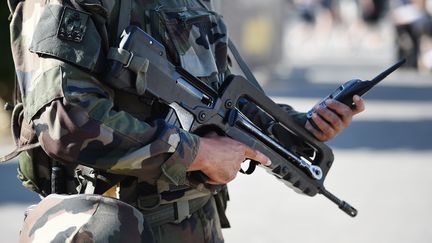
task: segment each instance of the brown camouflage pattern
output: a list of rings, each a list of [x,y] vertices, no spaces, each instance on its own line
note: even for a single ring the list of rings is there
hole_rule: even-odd
[[[67,0],[32,0],[19,3],[11,20],[11,41],[14,60],[24,108],[24,121],[33,126],[43,149],[50,157],[67,165],[84,165],[99,170],[127,176],[119,185],[119,200],[136,207],[137,200],[148,195],[161,194],[161,202],[165,204],[195,198],[199,195],[209,195],[210,190],[190,178],[186,170],[195,157],[199,146],[199,137],[166,123],[163,119],[159,119],[154,107],[135,97],[121,98],[119,91],[110,89],[98,75],[98,60],[117,39],[116,18],[120,1],[106,0],[79,0],[72,7]],[[131,23],[143,28],[164,44],[169,52],[169,59],[205,81],[220,83],[227,70],[227,32],[221,16],[211,10],[212,0],[132,0]],[[146,229],[143,218],[135,209],[115,200],[91,195],[67,196],[48,196],[25,221],[20,242],[76,241],[103,242],[151,242],[150,233]],[[179,224],[169,223],[152,229],[157,242],[223,242],[220,223],[213,197],[204,207]],[[28,158],[19,166],[30,163]],[[49,180],[49,170],[43,174]]]
[[[143,242],[150,243],[154,241],[150,227],[146,223],[141,213],[133,207],[116,199],[105,197],[98,195],[75,195],[67,196],[63,195],[51,194],[40,202],[28,215],[25,220],[23,228],[21,229],[19,242],[25,243],[34,242],[131,242]]]
[[[62,195],[52,194],[45,198],[29,212],[20,233],[19,242],[105,242],[109,243],[116,242],[171,243],[206,242],[223,243],[223,239],[213,198],[201,209],[180,223],[170,223],[155,227],[149,226],[142,214],[136,209],[127,204],[115,199],[98,195]]]
[[[70,58],[70,50],[76,50],[74,42],[51,38],[53,43],[46,43],[51,47],[60,48],[64,51],[48,50],[41,44],[47,37],[41,34],[46,26],[56,26],[54,22],[59,20],[48,15],[60,16],[59,4],[50,3],[44,8],[45,1],[31,1],[18,7],[11,24],[14,55],[25,111],[25,120],[33,123],[43,148],[51,157],[66,163],[78,163],[114,173],[134,176],[150,184],[155,184],[159,178],[167,179],[169,183],[176,185],[187,183],[186,176],[186,169],[195,156],[198,146],[198,137],[170,125],[161,120],[143,121],[123,111],[116,111],[112,91],[90,74],[77,67],[93,68],[95,54],[91,53],[87,56],[86,50],[98,49],[92,45],[81,47],[82,54]],[[88,25],[83,41],[95,37],[91,35],[92,20],[88,19]],[[49,58],[39,58],[38,55],[42,55]],[[68,63],[73,61],[74,65]]]
[[[163,204],[211,193],[206,188],[192,189],[186,170],[195,157],[199,143],[198,136],[191,134],[152,116],[147,107],[142,109],[142,114],[128,113],[129,107],[146,106],[146,104],[119,104],[116,91],[109,88],[93,72],[97,67],[98,58],[114,40],[116,30],[111,18],[119,6],[113,1],[79,0],[80,12],[74,15],[75,6],[68,6],[67,13],[64,7],[68,3],[61,0],[34,0],[21,2],[17,7],[11,22],[11,43],[24,109],[24,121],[33,126],[43,149],[51,158],[66,164],[78,164],[129,177],[120,184],[119,199],[135,206],[138,196],[163,192]],[[64,242],[68,241],[111,242],[147,242],[149,232],[144,230],[143,218],[133,209],[116,201],[115,205],[110,199],[87,195],[65,197],[49,195],[26,220],[21,236],[21,242]],[[208,16],[201,20],[209,23],[194,23],[181,30],[171,29],[177,32],[181,31],[182,39],[177,40],[170,29],[162,29],[157,35],[166,37],[162,41],[178,50],[180,64],[193,73],[208,77],[226,71],[226,34],[222,33],[225,29],[219,16],[206,10],[197,0],[191,1],[172,1],[168,4],[182,4],[190,8],[191,15],[207,12]],[[213,199],[206,206],[179,224],[167,224],[157,227],[156,242],[223,242],[219,221]],[[150,6],[159,6],[155,1],[133,0],[132,23],[145,27],[144,14]],[[159,22],[165,16],[165,12],[159,15]],[[166,1],[163,8],[170,9]],[[99,218],[96,212],[106,216]],[[177,190],[172,195],[169,190]],[[129,220],[120,220],[122,216]],[[119,106],[126,109],[118,110]]]

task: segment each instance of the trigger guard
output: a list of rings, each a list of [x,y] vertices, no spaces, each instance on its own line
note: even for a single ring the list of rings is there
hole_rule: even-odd
[[[251,160],[250,159],[249,165],[246,171],[245,172],[242,168],[239,170],[242,174],[251,175],[255,170],[257,165],[259,165],[259,162],[258,162]]]

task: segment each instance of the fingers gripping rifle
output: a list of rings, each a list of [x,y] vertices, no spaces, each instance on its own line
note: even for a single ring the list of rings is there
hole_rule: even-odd
[[[323,143],[317,140],[308,132],[290,117],[276,104],[250,82],[241,76],[229,76],[224,82],[220,90],[216,91],[183,69],[175,66],[167,60],[164,46],[136,26],[129,26],[123,33],[119,48],[111,49],[109,59],[117,60],[112,62],[112,70],[121,70],[123,66],[132,69],[137,75],[137,84],[116,83],[112,85],[125,89],[129,87],[142,95],[144,91],[142,87],[158,99],[172,108],[166,120],[187,131],[197,133],[207,128],[216,129],[235,140],[239,141],[254,149],[258,150],[270,158],[273,163],[269,166],[263,166],[269,173],[275,176],[296,191],[311,196],[322,194],[338,205],[340,209],[353,217],[357,215],[357,210],[327,191],[323,184],[334,158],[331,149]],[[272,130],[261,130],[238,109],[239,99],[245,99],[253,103],[273,120]],[[285,136],[293,136],[304,143],[307,148],[313,151],[312,156],[300,153],[279,141],[271,132],[277,131],[278,137]],[[112,76],[121,76],[121,71],[113,72]]]

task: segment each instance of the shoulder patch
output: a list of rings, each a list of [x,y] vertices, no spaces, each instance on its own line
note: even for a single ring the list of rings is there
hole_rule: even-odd
[[[90,15],[87,13],[67,7],[65,7],[62,14],[57,34],[58,38],[64,40],[71,41],[79,43],[83,40],[87,27],[87,22]]]

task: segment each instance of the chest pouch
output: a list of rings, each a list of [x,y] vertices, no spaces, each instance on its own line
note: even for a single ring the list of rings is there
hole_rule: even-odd
[[[228,37],[226,27],[220,15],[214,12],[208,10],[202,7],[194,6],[185,7],[179,11],[173,11],[169,9],[160,9],[157,13],[160,17],[163,24],[166,28],[166,42],[172,42],[178,55],[179,64],[186,70],[196,77],[210,77],[216,74],[223,73],[227,70],[227,49]]]
[[[165,4],[157,4],[146,11],[149,21],[149,26],[147,30],[156,40],[164,45],[166,58],[175,65],[180,66],[196,77],[200,78],[204,82],[213,87],[218,87],[218,83],[223,81],[223,75],[227,70],[228,35],[222,16],[208,9],[198,1],[164,1]],[[108,54],[108,59],[111,60],[109,66],[111,69],[106,78],[109,85],[115,88],[142,95],[144,93],[148,79],[147,74],[148,63],[144,60],[140,60],[138,56],[134,55],[133,48],[139,48],[139,44],[136,45],[124,42],[125,37],[123,33],[119,47],[111,48]]]

